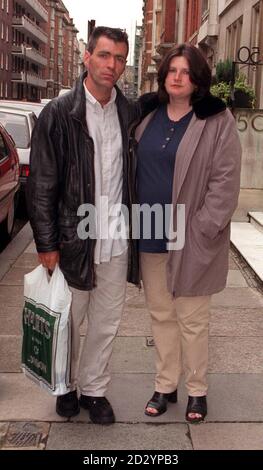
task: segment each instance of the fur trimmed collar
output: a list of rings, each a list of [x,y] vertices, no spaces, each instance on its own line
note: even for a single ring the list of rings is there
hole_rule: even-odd
[[[225,110],[226,109],[226,105],[225,104],[222,100],[217,97],[213,96],[212,94],[208,93],[207,95],[200,100],[193,103],[193,109],[198,119],[205,119],[209,117],[217,114]]]

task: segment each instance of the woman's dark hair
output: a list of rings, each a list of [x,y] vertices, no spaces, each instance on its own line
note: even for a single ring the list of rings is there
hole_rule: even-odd
[[[127,48],[127,56],[129,51],[129,47],[128,36],[126,32],[118,28],[114,28],[102,26],[97,26],[93,31],[89,39],[89,40],[87,48],[91,55],[96,47],[98,39],[102,36],[106,37],[111,40],[115,42],[122,42],[126,44]]]
[[[190,74],[189,75],[190,80],[197,88],[193,93],[191,99],[191,104],[201,99],[209,92],[211,83],[211,71],[205,58],[198,48],[188,43],[184,43],[174,47],[165,55],[161,62],[158,72],[158,95],[161,102],[169,103],[169,96],[165,88],[165,81],[168,74],[171,60],[175,57],[183,56],[188,61]]]

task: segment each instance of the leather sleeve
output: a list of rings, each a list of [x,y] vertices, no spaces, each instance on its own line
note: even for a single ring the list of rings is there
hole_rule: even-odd
[[[28,178],[26,192],[28,215],[33,231],[37,249],[38,252],[45,252],[58,250],[57,216],[58,212],[59,174],[59,167],[58,160],[61,156],[59,146],[59,134],[56,102],[51,101],[43,110],[38,119],[32,135],[30,159],[30,173]]]

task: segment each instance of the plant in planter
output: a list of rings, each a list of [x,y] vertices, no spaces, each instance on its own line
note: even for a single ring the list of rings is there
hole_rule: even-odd
[[[256,98],[254,89],[249,85],[247,83],[247,79],[244,74],[240,73],[237,77],[235,82],[234,89],[234,96],[235,100],[234,102],[236,107],[244,107],[253,108],[255,104],[255,100]],[[230,83],[226,83],[222,81],[212,86],[210,90],[213,95],[218,97],[222,99],[227,105],[231,105],[231,87]]]
[[[210,90],[213,95],[221,99],[228,105],[230,104],[230,98],[231,92],[230,85],[224,82],[220,82],[212,86]]]
[[[254,89],[249,85],[247,83],[247,79],[245,75],[240,73],[236,80],[234,88],[235,106],[237,107],[241,107],[254,108],[255,104],[256,97]]]
[[[231,82],[232,74],[232,63],[230,59],[226,59],[225,61],[219,61],[216,66],[216,76],[215,74],[216,82],[218,83],[222,82],[229,83]]]

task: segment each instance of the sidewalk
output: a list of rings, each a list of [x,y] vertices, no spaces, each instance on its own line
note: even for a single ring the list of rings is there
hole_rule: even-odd
[[[21,315],[23,303],[23,275],[38,265],[30,228],[27,224],[0,257],[0,449],[78,449],[93,450],[104,449],[144,450],[257,449],[263,449],[263,293],[234,253],[230,251],[230,267],[227,288],[213,297],[210,333],[210,347],[208,413],[206,422],[199,425],[188,425],[184,418],[187,396],[183,383],[179,387],[179,400],[177,404],[171,404],[165,414],[153,419],[144,415],[144,405],[153,392],[154,372],[154,348],[151,344],[150,320],[145,307],[143,293],[128,285],[125,311],[114,349],[111,365],[113,377],[107,396],[115,409],[117,423],[111,426],[100,426],[91,424],[87,413],[83,408],[78,416],[69,420],[61,418],[55,413],[55,399],[24,377],[20,370],[21,332]],[[240,206],[239,213],[246,214]]]

